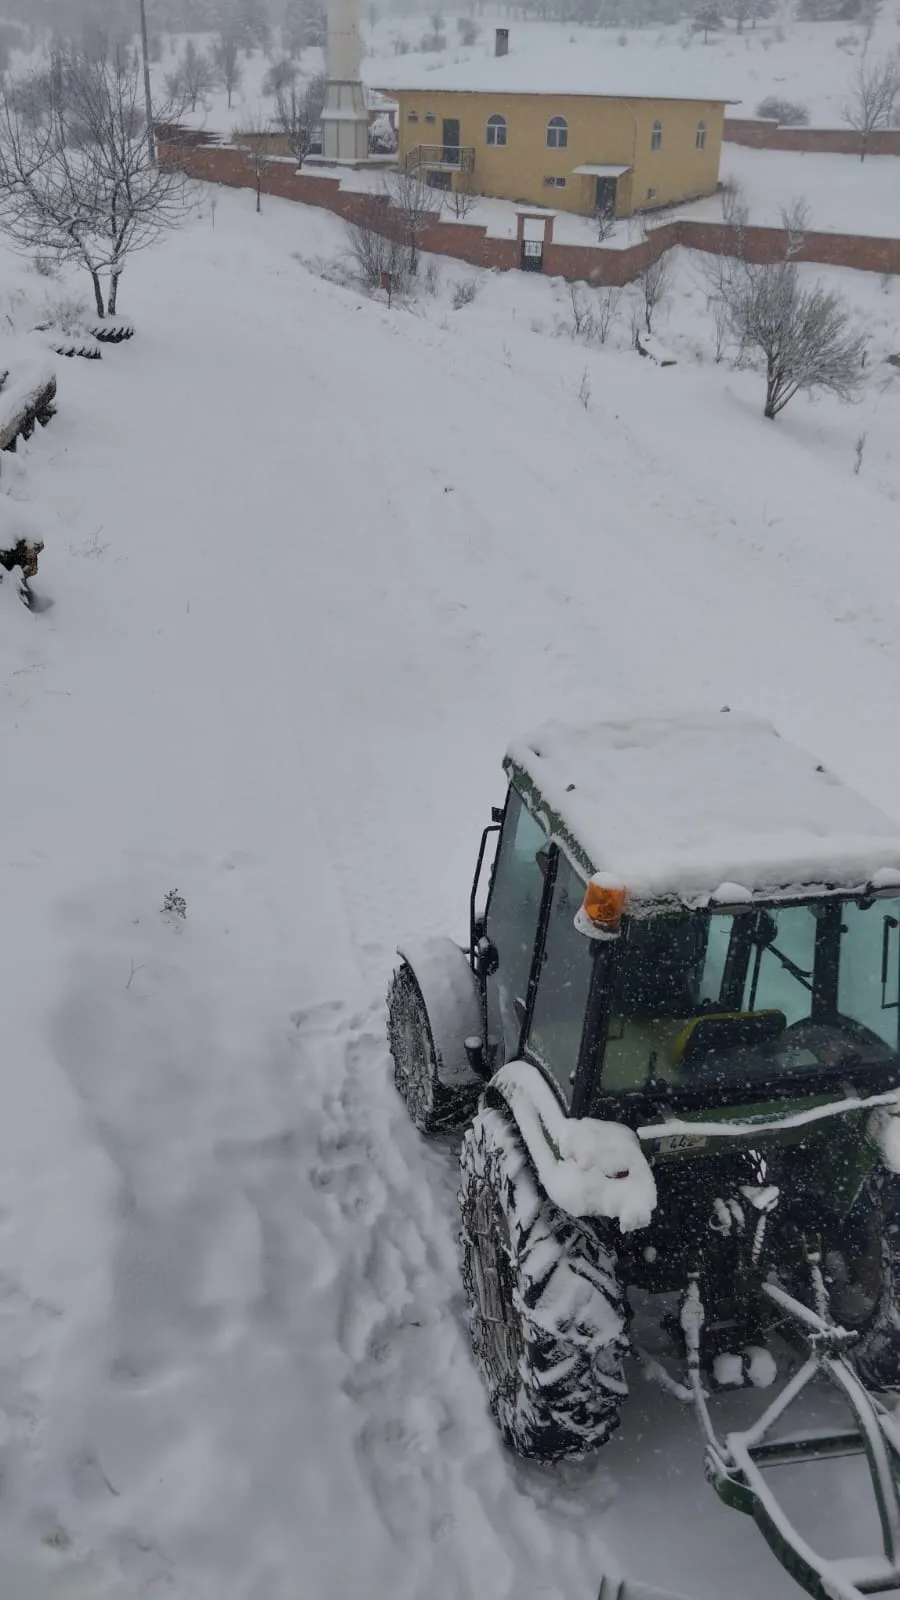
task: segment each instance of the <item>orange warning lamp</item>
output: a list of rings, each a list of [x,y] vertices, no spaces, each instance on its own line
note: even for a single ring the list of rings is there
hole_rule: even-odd
[[[613,934],[619,931],[626,901],[626,890],[624,886],[604,882],[602,876],[598,875],[587,883],[582,909],[585,919],[599,932]]]

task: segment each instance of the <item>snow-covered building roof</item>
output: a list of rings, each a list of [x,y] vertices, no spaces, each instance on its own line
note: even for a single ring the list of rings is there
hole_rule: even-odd
[[[782,739],[768,722],[729,712],[611,722],[576,728],[553,722],[510,746],[505,765],[531,808],[546,815],[553,833],[577,855],[588,871],[610,873],[636,903],[675,899],[690,905],[729,903],[788,892],[900,888],[900,826],[828,772],[808,754]]]
[[[447,64],[411,57],[372,64],[368,71],[377,74],[377,87],[384,92],[459,92],[500,94],[610,97],[624,99],[667,99],[722,104],[730,102],[720,73],[692,64],[686,69],[663,65],[646,74],[627,67],[622,52],[611,47],[604,60],[598,61],[596,54],[572,49],[564,43],[542,52],[510,50],[507,55],[498,57],[491,52],[474,50]]]

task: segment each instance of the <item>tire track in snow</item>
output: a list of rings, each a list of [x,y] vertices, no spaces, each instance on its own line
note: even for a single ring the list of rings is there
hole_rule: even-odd
[[[340,1304],[338,1338],[352,1369],[343,1387],[362,1415],[356,1434],[357,1460],[398,1556],[398,1600],[568,1600],[594,1595],[603,1566],[602,1542],[587,1540],[562,1474],[516,1463],[504,1453],[486,1413],[483,1392],[471,1359],[457,1259],[457,1149],[449,1139],[425,1145],[410,1127],[401,1106],[384,1097],[384,1048],[369,1028],[356,1031],[348,1040],[347,1075],[326,1101],[326,1124],[312,1181],[334,1199],[339,1214]],[[595,1471],[595,1507],[608,1497],[608,1475]]]

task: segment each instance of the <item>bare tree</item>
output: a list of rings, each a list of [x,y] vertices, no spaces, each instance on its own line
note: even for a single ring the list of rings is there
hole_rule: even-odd
[[[293,81],[277,93],[272,121],[275,130],[286,138],[291,153],[299,167],[309,153],[316,130],[320,124],[327,92],[327,80],[324,74],[320,74],[309,80],[301,89]]]
[[[359,220],[347,226],[351,255],[368,289],[380,288],[386,274],[390,277],[392,288],[397,291],[406,287],[411,272],[409,248],[405,240],[399,237],[385,197],[372,194],[367,197]]]
[[[841,119],[861,135],[860,159],[864,162],[872,133],[890,127],[896,101],[900,92],[900,56],[895,50],[883,59],[870,61],[864,52],[856,66],[851,81],[850,96],[841,110]]]
[[[848,401],[862,383],[865,340],[850,331],[848,312],[840,297],[817,286],[806,290],[801,284],[795,262],[786,261],[763,266],[740,263],[729,285],[728,321],[744,355],[761,354],[766,362],[765,418],[774,419],[798,392],[822,389]]]
[[[446,202],[448,209],[457,220],[461,222],[467,218],[474,208],[477,202],[477,197],[473,191],[472,176],[469,172],[460,171],[456,175],[454,186],[446,195]]]
[[[402,235],[409,251],[409,272],[414,275],[417,270],[419,238],[437,210],[433,192],[414,171],[400,170],[386,178],[384,191],[392,208],[399,217]]]
[[[183,93],[192,113],[196,111],[198,103],[215,87],[216,75],[212,60],[203,52],[198,50],[193,40],[188,40],[182,57],[178,65],[170,87],[177,95],[179,91]]]
[[[808,232],[811,219],[811,212],[807,201],[802,196],[796,198],[788,205],[781,208],[780,216],[785,235],[785,259],[793,259],[802,249]]]
[[[264,115],[258,113],[249,119],[247,126],[242,130],[232,135],[233,143],[245,152],[248,157],[255,182],[255,210],[258,215],[261,211],[262,180],[267,168],[269,139],[272,131],[269,121]]]
[[[621,290],[617,287],[608,287],[599,293],[596,302],[595,315],[596,337],[598,342],[602,345],[606,343],[611,327],[618,314]]]
[[[74,53],[59,56],[51,74],[49,97],[46,77],[36,82],[27,115],[22,112],[22,97],[0,89],[0,226],[16,249],[76,262],[90,273],[98,318],[116,314],[120,280],[130,255],[153,244],[186,218],[191,201],[183,173],[156,164],[153,136],[144,111],[142,74],[137,60],[94,61]],[[178,107],[158,107],[160,118],[177,121]]]
[[[673,259],[669,251],[663,251],[655,259],[649,260],[639,269],[634,280],[638,288],[641,297],[645,329],[648,334],[652,332],[652,323],[655,312],[667,298],[671,288],[673,276]],[[644,244],[649,244],[653,237],[652,232],[645,232],[643,238]]]
[[[230,29],[220,33],[213,46],[213,62],[222,84],[226,91],[228,108],[231,110],[234,92],[240,87],[243,71],[240,59],[240,46],[237,34]]]
[[[289,89],[295,84],[298,70],[295,62],[288,57],[283,57],[272,62],[263,79],[262,86],[262,94],[275,98],[280,94]]]

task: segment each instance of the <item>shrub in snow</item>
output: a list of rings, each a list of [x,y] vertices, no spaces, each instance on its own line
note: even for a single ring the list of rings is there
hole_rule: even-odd
[[[769,95],[756,106],[757,117],[775,121],[784,126],[800,126],[809,124],[809,113],[806,105],[775,95]]]
[[[476,44],[478,39],[478,27],[473,19],[461,16],[456,20],[460,39],[460,43],[463,47],[470,48]]]
[[[457,283],[453,289],[452,298],[452,305],[454,310],[459,310],[472,303],[476,298],[479,286],[477,280],[471,279]]]
[[[40,310],[41,322],[38,327],[53,327],[67,334],[73,334],[83,330],[87,307],[83,298],[76,296],[64,296],[54,297],[46,296]]]
[[[51,255],[36,254],[32,259],[33,270],[40,276],[48,278],[57,278],[59,274],[59,262]]]
[[[161,910],[163,914],[177,917],[182,920],[186,920],[186,899],[174,888],[166,893]]]

